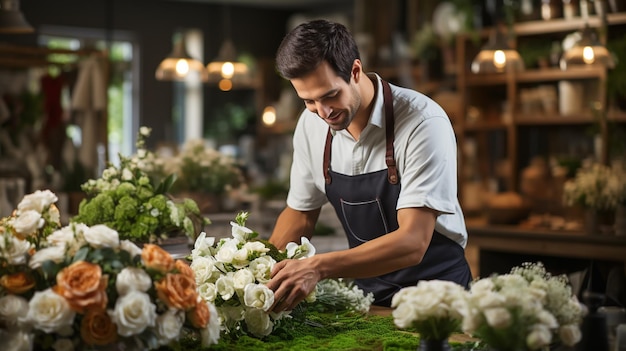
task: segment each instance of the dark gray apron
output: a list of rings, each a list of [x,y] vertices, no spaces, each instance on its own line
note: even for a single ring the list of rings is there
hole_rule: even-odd
[[[386,126],[386,159],[387,169],[359,175],[350,176],[334,172],[330,168],[332,136],[329,128],[325,147],[323,168],[326,181],[326,194],[345,230],[350,249],[398,229],[396,204],[400,193],[401,186],[395,162],[393,145],[394,141],[394,123],[393,102],[390,88],[387,82],[383,81],[383,90]],[[420,264],[392,272],[374,278],[358,279],[354,282],[366,292],[372,292],[375,298],[374,305],[390,306],[392,296],[403,287],[414,286],[420,280],[436,279],[453,281],[463,286],[467,287],[471,279],[471,274],[461,246],[435,230],[430,244]]]

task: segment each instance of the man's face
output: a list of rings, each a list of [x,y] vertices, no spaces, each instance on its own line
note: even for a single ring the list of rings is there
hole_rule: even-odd
[[[343,79],[336,74],[327,62],[323,62],[312,72],[305,76],[300,78],[292,79],[291,82],[300,98],[304,101],[306,108],[310,111],[317,114],[321,118],[334,130],[339,130],[346,129],[352,121],[361,103],[361,97],[354,81],[354,77],[351,77],[350,82],[346,83]]]

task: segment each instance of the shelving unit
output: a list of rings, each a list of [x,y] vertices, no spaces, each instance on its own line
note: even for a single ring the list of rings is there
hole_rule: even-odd
[[[549,149],[558,141],[568,140],[558,133],[572,134],[577,132],[581,139],[571,140],[593,146],[593,139],[584,132],[596,122],[598,113],[592,112],[592,105],[611,122],[626,123],[626,112],[609,110],[606,105],[607,95],[607,78],[610,73],[605,67],[594,66],[570,68],[564,71],[556,67],[542,68],[529,68],[521,72],[508,72],[497,74],[475,74],[470,71],[471,61],[493,29],[487,28],[479,32],[477,37],[462,33],[456,37],[456,85],[461,98],[462,113],[454,125],[459,147],[459,191],[462,202],[478,203],[472,199],[463,198],[468,195],[465,188],[468,184],[480,182],[484,189],[492,192],[519,191],[521,173],[532,157],[549,155],[557,151]],[[597,16],[590,16],[587,21],[582,18],[522,22],[512,25],[512,32],[516,34],[509,44],[515,47],[522,41],[528,43],[541,40],[561,41],[566,35],[583,28],[586,22],[594,29],[602,24]],[[584,87],[583,101],[579,102],[582,108],[562,114],[559,104],[559,82],[571,82]],[[532,106],[522,95],[540,87],[555,93],[556,97],[544,106]],[[626,34],[626,13],[612,13],[607,15],[609,30],[613,36]],[[465,152],[468,146],[475,154]]]

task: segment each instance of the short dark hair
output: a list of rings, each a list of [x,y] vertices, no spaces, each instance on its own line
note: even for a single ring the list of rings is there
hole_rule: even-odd
[[[276,67],[280,75],[286,79],[292,79],[302,77],[315,69],[324,61],[328,62],[337,75],[349,83],[353,64],[355,59],[361,59],[355,40],[344,25],[324,20],[314,20],[299,25],[286,35],[278,49],[276,57]]]

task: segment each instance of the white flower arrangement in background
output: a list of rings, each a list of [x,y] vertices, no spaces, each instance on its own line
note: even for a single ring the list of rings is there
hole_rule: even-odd
[[[216,306],[223,332],[233,337],[243,334],[251,335],[260,338],[268,335],[273,331],[280,320],[289,316],[291,311],[272,313],[269,308],[274,304],[274,294],[265,284],[269,282],[273,265],[284,259],[300,259],[310,257],[315,253],[315,249],[308,239],[303,237],[302,244],[289,243],[287,252],[281,252],[268,242],[257,239],[258,233],[244,226],[248,216],[248,212],[240,212],[236,217],[235,222],[231,222],[232,228],[232,237],[218,240],[203,233],[198,236],[191,254],[191,267],[194,273],[200,296]],[[311,301],[316,298],[314,292],[306,299]]]
[[[464,317],[462,327],[463,331],[477,337],[493,348],[512,350],[537,350],[548,346],[557,339],[567,346],[574,346],[580,339],[581,335],[579,327],[583,314],[583,309],[568,287],[564,277],[554,277],[547,274],[541,263],[533,264],[527,263],[522,266],[513,268],[510,274],[496,275],[473,282],[467,298],[467,304],[463,312]]]
[[[419,333],[421,338],[427,340],[446,340],[453,332],[459,332],[463,317],[462,312],[465,305],[466,292],[463,287],[453,282],[438,280],[422,280],[415,286],[403,288],[393,296],[391,307],[395,309],[392,313],[395,325],[402,329],[412,328]]]
[[[590,166],[580,168],[577,172],[574,179],[568,180],[564,185],[563,200],[565,204],[569,206],[580,205],[587,208],[593,208],[599,210],[615,210],[621,204],[626,204],[626,171],[618,165],[610,166],[599,164],[594,164]]]

